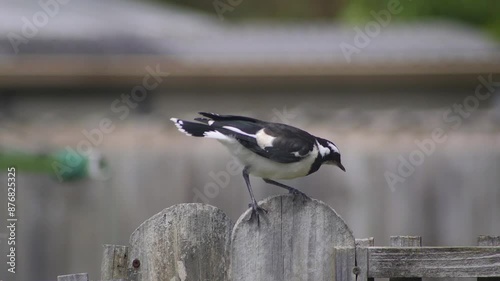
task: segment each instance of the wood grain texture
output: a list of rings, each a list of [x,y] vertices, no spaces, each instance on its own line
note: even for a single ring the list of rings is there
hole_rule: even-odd
[[[491,277],[500,275],[500,247],[403,247],[399,248],[393,247],[372,247],[368,249],[369,267],[369,277],[381,278],[394,277]]]
[[[130,238],[129,261],[128,268],[136,268],[132,274],[135,280],[160,281],[196,281],[217,280],[224,281],[228,279],[230,240],[232,225],[230,220],[221,210],[209,205],[191,203],[193,204],[179,204],[164,210],[147,220],[134,231]]]
[[[344,280],[354,280],[355,276],[351,271],[354,266],[354,252],[355,242],[352,232],[345,223],[335,212],[332,208],[317,200],[307,200],[303,202],[300,198],[295,199],[290,195],[270,197],[258,203],[269,212],[262,216],[260,228],[255,221],[248,221],[250,214],[250,209],[242,215],[235,225],[232,235],[232,252],[231,275],[233,281],[244,281],[267,280],[279,281],[326,280],[335,280],[335,273],[339,270],[336,263],[350,268],[340,272],[351,272]],[[344,248],[350,248],[351,254],[346,250],[335,251],[335,247]],[[345,261],[337,261],[335,257],[349,259]]]
[[[103,256],[101,266],[101,279],[102,281],[122,279],[127,279],[128,251],[128,246],[113,245],[105,244],[103,247]]]
[[[478,246],[500,246],[500,236],[494,236],[480,235],[478,238]]]
[[[356,266],[359,268],[359,272],[357,276],[357,280],[366,280],[371,281],[375,280],[372,278],[368,278],[368,247],[373,247],[374,245],[374,239],[375,238],[371,237],[369,238],[357,239],[355,240],[356,246]]]
[[[422,240],[421,236],[391,236],[390,239],[390,246],[395,247],[421,247],[422,245]],[[389,281],[420,281],[423,279],[421,278],[414,277],[412,278],[400,278],[394,277],[389,279]]]
[[[57,277],[57,281],[89,281],[88,274],[89,273],[79,273],[77,274],[61,275]]]
[[[335,264],[334,263],[335,271],[335,279],[331,280],[345,281],[350,280],[355,281],[357,278],[355,268],[355,248],[349,247],[335,247],[334,250],[335,256],[334,254]],[[315,278],[311,280],[316,280]]]
[[[500,246],[500,236],[493,236],[482,235],[478,236],[478,246]],[[482,277],[476,279],[479,281],[500,281],[500,274],[495,277]]]
[[[390,239],[390,246],[395,247],[421,247],[422,245],[422,240],[421,236],[391,236]]]

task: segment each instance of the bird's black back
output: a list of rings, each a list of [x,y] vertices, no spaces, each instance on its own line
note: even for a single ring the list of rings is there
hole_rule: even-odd
[[[232,115],[219,115],[211,113],[200,112],[200,114],[210,119],[200,118],[195,120],[206,123],[210,120],[217,121],[211,126],[222,128],[228,126],[236,128],[247,134],[254,134],[263,129],[266,134],[275,138],[271,146],[263,148],[259,146],[257,140],[241,134],[235,133],[231,135],[239,141],[244,147],[259,155],[280,163],[291,163],[299,161],[308,155],[313,149],[315,144],[316,138],[305,131],[285,124],[268,122],[248,117]]]
[[[199,114],[208,118],[215,121],[244,121],[252,123],[268,123],[254,118],[242,116],[232,115],[221,115],[213,113],[203,112],[199,112]]]

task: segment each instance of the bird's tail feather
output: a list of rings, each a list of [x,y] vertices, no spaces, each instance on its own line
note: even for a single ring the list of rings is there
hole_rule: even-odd
[[[209,125],[199,123],[182,120],[175,118],[171,118],[170,120],[175,124],[179,131],[180,131],[187,135],[191,136],[200,137],[204,137],[206,132],[212,130]]]
[[[188,121],[182,120],[175,118],[169,119],[175,124],[178,130],[189,136],[200,137],[204,137],[217,139],[222,140],[226,140],[229,138],[224,134],[220,131],[227,131],[222,128],[215,128],[209,125],[205,124]]]

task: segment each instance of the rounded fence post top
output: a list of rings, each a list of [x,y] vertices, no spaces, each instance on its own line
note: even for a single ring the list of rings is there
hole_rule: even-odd
[[[354,235],[349,227],[345,222],[332,207],[320,200],[311,198],[304,200],[299,196],[294,197],[292,194],[285,194],[268,197],[258,203],[263,208],[267,210],[268,214],[262,214],[260,219],[261,227],[265,228],[269,218],[273,220],[278,219],[283,220],[287,219],[291,222],[298,222],[300,218],[307,225],[311,223],[314,224],[314,219],[321,219],[323,223],[337,226],[340,235],[344,236],[346,244],[337,246],[345,246],[350,247],[355,245]],[[232,240],[234,240],[237,235],[238,230],[244,225],[248,223],[252,224],[258,231],[257,221],[248,221],[251,214],[251,209],[247,209],[239,218],[233,227]],[[279,214],[279,218],[273,217]]]
[[[224,219],[230,220],[229,219],[225,212],[215,206],[203,203],[181,203],[166,208],[157,213],[146,220],[139,225],[132,233],[130,237],[132,237],[134,234],[136,232],[152,221],[156,220],[159,217],[163,216],[167,216],[170,214],[178,213],[191,212],[195,210],[198,212],[202,212],[213,213],[222,216],[223,220]]]
[[[210,205],[197,203],[187,203],[185,204],[178,204],[165,209],[146,220],[131,234],[129,242],[130,246],[128,268],[133,268],[140,278],[136,281],[157,280],[198,280],[226,280],[229,273],[229,260],[230,238],[232,223],[226,214],[220,209]]]
[[[301,196],[285,195],[269,197],[259,203],[260,207],[267,209],[267,213],[260,216],[260,227],[256,220],[249,221],[251,210],[246,211],[238,220],[233,228],[231,240],[231,274],[234,281],[273,280],[335,280],[337,276],[349,276],[346,280],[354,280],[355,276],[353,269],[355,262],[355,240],[351,230],[338,214],[329,206],[323,202],[313,199],[302,200]]]

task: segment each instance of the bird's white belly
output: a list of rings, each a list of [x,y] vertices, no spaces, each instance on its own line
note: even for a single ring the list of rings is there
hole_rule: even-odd
[[[248,167],[248,173],[257,177],[273,179],[291,179],[306,176],[310,170],[311,166],[315,160],[317,153],[312,153],[299,162],[291,163],[281,163],[270,160],[254,153],[243,146],[236,141],[219,141],[228,148],[230,152],[244,167]]]

